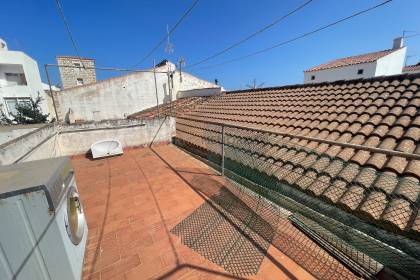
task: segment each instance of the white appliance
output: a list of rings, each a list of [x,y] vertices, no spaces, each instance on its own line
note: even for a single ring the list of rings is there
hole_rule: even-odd
[[[93,159],[98,158],[110,156],[123,154],[122,143],[118,140],[103,140],[101,141],[95,142],[95,143],[91,145],[91,151]]]
[[[64,280],[81,278],[84,255],[88,231],[74,176],[73,168],[68,157],[55,158],[15,164],[0,167],[0,279],[29,279],[33,280],[42,279],[57,279]]]

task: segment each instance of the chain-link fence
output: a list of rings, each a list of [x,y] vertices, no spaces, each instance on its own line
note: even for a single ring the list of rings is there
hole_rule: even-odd
[[[400,177],[393,174],[362,166],[320,153],[303,145],[300,140],[270,132],[265,132],[252,129],[195,121],[190,121],[182,118],[177,123],[177,131],[176,144],[200,156],[217,168],[222,167],[222,171],[226,176],[260,196],[291,212],[287,219],[293,224],[289,233],[277,232],[271,243],[288,254],[298,263],[307,268],[312,265],[288,248],[284,241],[288,238],[302,238],[302,233],[324,249],[322,254],[332,255],[361,276],[369,278],[388,268],[407,278],[416,279],[420,273],[420,237],[416,223],[419,210],[419,183],[408,177]],[[311,268],[319,273],[312,273],[319,278],[326,278],[326,273],[319,274],[324,269],[332,270],[327,256],[322,269]],[[309,246],[307,242],[302,242],[303,246]]]

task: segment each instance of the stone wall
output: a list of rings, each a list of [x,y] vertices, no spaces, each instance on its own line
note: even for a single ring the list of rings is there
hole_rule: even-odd
[[[78,86],[77,79],[82,79],[84,85],[94,83],[96,82],[96,73],[95,69],[88,69],[73,67],[59,67],[60,76],[62,83],[64,89],[70,88]],[[79,65],[82,67],[91,68],[95,68],[95,60],[87,58],[78,59],[78,57],[64,56],[58,56],[57,61],[58,65],[63,66],[75,66]]]

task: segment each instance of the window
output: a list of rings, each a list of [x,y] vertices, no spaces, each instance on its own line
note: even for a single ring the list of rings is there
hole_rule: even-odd
[[[77,78],[77,83],[76,81],[77,85],[83,85],[84,83],[83,79],[81,78]]]
[[[315,80],[315,75],[312,75],[311,78],[311,80]]]
[[[82,70],[81,65],[82,64],[78,62],[74,62],[73,64],[75,68],[74,69],[73,67],[74,71],[80,72]]]
[[[358,75],[362,75],[364,71],[363,69],[358,69],[357,73]]]
[[[16,109],[17,105],[31,106],[31,103],[30,98],[4,98],[7,108],[7,112],[8,110],[9,114],[15,115],[17,114],[17,110]]]
[[[25,73],[5,73],[6,78],[8,86],[23,85],[27,85],[26,78],[24,74]]]

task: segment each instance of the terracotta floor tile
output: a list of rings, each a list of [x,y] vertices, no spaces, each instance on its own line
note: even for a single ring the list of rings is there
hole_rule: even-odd
[[[141,264],[140,259],[138,255],[134,255],[127,258],[122,259],[119,261],[110,266],[109,266],[101,271],[101,280],[105,280],[114,278],[118,276],[120,277],[123,275]]]
[[[83,271],[83,279],[155,279],[163,276],[168,279],[238,279],[217,265],[210,262],[193,250],[182,244],[180,238],[170,233],[171,229],[204,203],[208,196],[217,193],[226,182],[218,174],[203,163],[191,157],[172,145],[160,145],[152,149],[148,148],[126,149],[123,156],[91,161],[81,156],[71,158],[76,171],[76,177],[89,228],[89,237]],[[256,279],[310,279],[314,277],[285,254],[271,246],[268,251],[270,255],[265,258],[257,275],[249,278]],[[295,240],[287,232],[283,232],[284,246],[292,242],[297,250],[305,250],[305,245],[299,246],[299,240]],[[323,270],[322,264],[318,266],[308,263],[309,268]],[[337,272],[326,271],[323,275],[330,276]],[[306,259],[313,261],[315,256]]]
[[[141,264],[136,267],[133,269],[125,273],[125,276],[127,280],[132,279],[150,279],[153,277],[164,274],[164,266],[160,258],[161,257],[156,257],[150,256],[146,258],[142,258]]]

